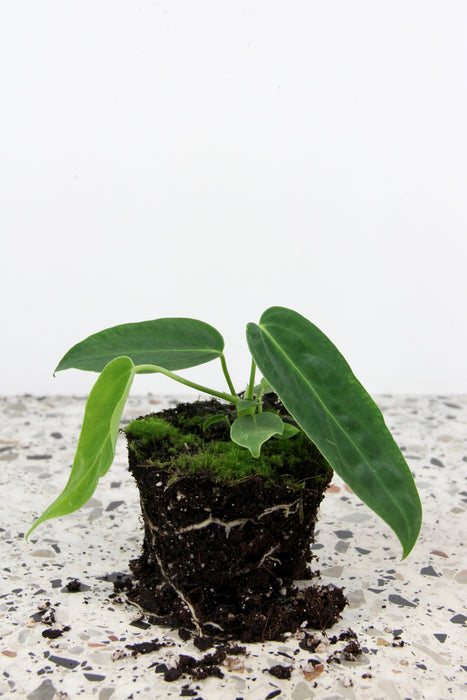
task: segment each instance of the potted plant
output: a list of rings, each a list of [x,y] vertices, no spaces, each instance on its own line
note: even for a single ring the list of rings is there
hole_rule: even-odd
[[[139,487],[145,534],[141,558],[130,562],[138,583],[131,594],[136,602],[169,624],[194,628],[199,635],[216,634],[248,640],[273,639],[304,624],[324,628],[334,623],[346,602],[341,589],[316,586],[297,588],[292,581],[305,575],[318,507],[334,469],[360,498],[397,533],[405,558],[414,546],[421,526],[421,505],[413,477],[379,410],[332,342],[313,324],[297,312],[281,307],[270,307],[257,323],[248,323],[245,336],[253,359],[245,391],[237,394],[226,366],[223,337],[212,326],[191,318],[166,318],[112,327],[90,336],[68,350],[55,371],[76,368],[100,373],[88,397],[80,436],[70,475],[64,490],[36,521],[27,536],[43,521],[75,511],[90,499],[100,479],[112,465],[122,412],[135,374],[145,372],[159,373],[214,397],[137,419],[126,427],[130,467]],[[220,358],[228,390],[218,391],[196,384],[175,372]],[[256,382],[257,367],[263,376]]]

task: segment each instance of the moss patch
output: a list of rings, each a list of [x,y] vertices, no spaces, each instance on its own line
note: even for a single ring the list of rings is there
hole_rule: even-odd
[[[151,461],[155,458],[155,454],[161,451],[173,456],[188,446],[200,446],[201,439],[197,435],[185,432],[170,423],[166,420],[152,413],[151,415],[131,421],[124,429],[128,439],[129,449],[133,451],[138,458]]]
[[[210,442],[205,445],[204,449],[194,453],[182,452],[175,457],[168,466],[178,473],[191,475],[202,473],[207,473],[216,479],[229,483],[234,483],[258,473],[269,479],[274,479],[274,469],[267,459],[253,458],[247,449],[241,447],[231,442]]]
[[[202,425],[208,416],[223,413],[232,422],[236,415],[235,408],[215,401],[179,404],[176,408],[136,419],[125,428],[130,450],[139,461],[148,464],[158,464],[172,473],[174,478],[197,474],[201,474],[231,484],[255,475],[261,475],[269,481],[301,486],[305,480],[311,479],[317,484],[328,480],[331,469],[315,446],[302,431],[290,439],[280,440],[273,438],[262,445],[260,458],[254,458],[247,449],[239,446],[230,440],[227,420],[214,424],[204,431]],[[288,416],[281,414],[285,420],[292,420]]]

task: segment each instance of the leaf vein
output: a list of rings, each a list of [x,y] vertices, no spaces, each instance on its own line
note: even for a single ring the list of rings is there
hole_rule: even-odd
[[[408,533],[410,530],[409,521],[407,516],[403,509],[391,493],[386,489],[383,481],[376,470],[361,451],[359,447],[349,435],[327,407],[321,397],[300,369],[284,351],[264,325],[258,324],[274,346],[286,359],[296,371],[303,381],[309,388],[325,412],[330,423],[335,425],[339,431],[343,433],[368,467],[377,482],[388,494],[392,502],[395,504],[397,511],[401,513],[403,519],[407,526],[406,529]]]

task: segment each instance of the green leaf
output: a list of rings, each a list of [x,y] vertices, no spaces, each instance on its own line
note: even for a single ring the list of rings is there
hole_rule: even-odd
[[[237,418],[233,423],[231,427],[231,440],[239,445],[249,449],[253,457],[259,457],[262,444],[275,434],[282,434],[284,424],[281,419],[275,414],[268,412],[253,415],[243,415]]]
[[[260,395],[271,393],[274,391],[272,387],[268,381],[263,377],[262,377],[259,384],[255,385],[253,391],[254,395],[262,394]]]
[[[258,408],[260,404],[256,401],[247,399],[241,399],[236,403],[236,407],[238,416],[249,414],[254,414]]]
[[[393,529],[402,544],[404,557],[408,555],[416,541],[421,527],[422,512],[419,496],[410,470],[399,448],[385,424],[380,410],[356,378],[344,358],[328,338],[312,323],[296,312],[280,307],[272,307],[263,314],[258,324],[250,323],[247,327],[247,341],[253,357],[261,371],[267,378],[289,412],[337,472],[359,497]]]
[[[264,388],[264,392],[262,392],[266,394],[269,393],[273,393],[273,389],[269,381],[264,377],[262,377],[260,381],[260,385]]]
[[[64,490],[39,518],[28,532],[26,538],[41,523],[51,518],[66,515],[78,509],[90,499],[96,488],[98,481],[109,469],[113,461],[121,416],[135,372],[133,362],[128,357],[120,357],[111,361],[104,369],[93,386],[86,404],[84,418],[77,449],[69,478]]]
[[[153,364],[171,371],[193,367],[210,361],[219,357],[224,350],[224,340],[218,331],[208,324],[194,319],[184,318],[163,318],[154,320],[118,325],[94,334],[72,347],[59,362],[55,372],[71,368],[100,372],[114,358],[124,356],[131,358],[135,364]]]
[[[301,431],[295,426],[289,423],[283,422],[284,427],[283,432],[282,434],[276,434],[272,437],[274,437],[278,439],[289,439],[296,435],[296,434]]]
[[[225,420],[229,426],[230,428],[230,423],[227,416],[224,414],[217,414],[210,417],[204,421],[202,427],[203,431],[207,429],[210,426],[214,424]]]

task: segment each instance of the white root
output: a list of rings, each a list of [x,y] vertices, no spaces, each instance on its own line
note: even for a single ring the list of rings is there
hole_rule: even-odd
[[[234,521],[225,522],[216,518],[209,517],[205,520],[182,528],[179,530],[175,531],[175,534],[179,534],[195,530],[200,530],[210,526],[211,524],[215,524],[226,529],[226,535],[228,539],[231,529],[239,526],[244,527],[242,526],[251,520],[249,518],[233,520]]]
[[[277,546],[272,547],[269,551],[264,554],[259,563],[257,568],[261,568],[265,560],[270,557],[270,556],[279,546],[280,545],[275,545]],[[277,559],[272,558],[273,560],[278,561]]]
[[[298,499],[292,503],[284,504],[279,504],[275,506],[265,509],[262,513],[257,516],[259,519],[273,512],[280,510],[285,510],[285,517],[289,517],[290,514],[296,512],[302,499]]]
[[[165,571],[161,561],[154,547],[154,553],[161,572],[163,576],[166,581],[174,590],[186,606],[190,612],[199,636],[202,636],[201,624],[196,615],[193,605],[186,599],[184,595],[174,584]],[[152,526],[152,524],[144,511],[144,515],[147,522]]]
[[[222,632],[224,632],[224,628],[218,624],[214,622],[211,621],[207,621],[203,624],[206,625],[204,626],[209,625],[220,630]]]
[[[250,522],[255,519],[260,519],[269,514],[279,510],[285,510],[285,517],[289,517],[290,514],[296,512],[300,505],[300,498],[292,503],[286,504],[281,504],[266,509],[261,513],[252,518],[239,519],[226,522],[216,518],[209,517],[203,521],[186,526],[174,532],[174,534],[180,534],[191,531],[204,529],[212,524],[215,524],[225,528],[227,538],[229,537],[231,529],[238,526],[242,527],[248,522]]]

